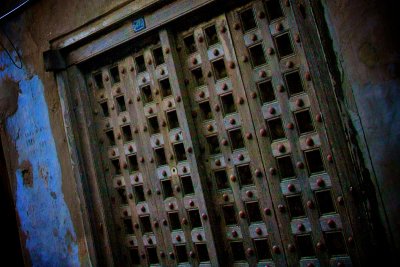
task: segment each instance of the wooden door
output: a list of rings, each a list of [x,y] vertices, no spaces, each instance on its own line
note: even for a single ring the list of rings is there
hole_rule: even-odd
[[[87,77],[90,93],[91,104],[96,112],[96,130],[103,141],[99,148],[104,166],[109,198],[113,206],[113,216],[121,237],[120,246],[131,255],[126,258],[127,265],[251,266],[350,266],[357,257],[349,216],[345,206],[337,163],[333,157],[320,107],[302,43],[290,6],[277,0],[251,2],[241,7],[186,29],[166,28],[155,34],[154,40],[127,57],[89,73]]]

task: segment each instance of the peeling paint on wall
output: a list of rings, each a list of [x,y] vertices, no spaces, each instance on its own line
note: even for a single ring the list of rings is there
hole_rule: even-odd
[[[21,226],[21,230],[26,238],[25,245],[30,254],[32,266],[79,266],[79,260],[77,240],[69,211],[62,192],[62,178],[60,165],[50,124],[47,104],[45,100],[43,84],[37,75],[31,75],[24,69],[19,69],[13,65],[9,57],[4,53],[0,51],[0,81],[11,80],[19,85],[18,106],[17,111],[5,121],[7,132],[14,143],[18,157],[18,168],[15,173],[16,179],[16,207]],[[2,90],[8,90],[3,85]]]

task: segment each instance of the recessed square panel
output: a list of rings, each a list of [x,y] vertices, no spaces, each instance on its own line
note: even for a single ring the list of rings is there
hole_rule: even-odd
[[[98,89],[103,89],[104,87],[104,86],[102,78],[102,73],[100,72],[95,74],[94,73],[94,78],[96,85]]]
[[[295,176],[295,173],[291,156],[285,156],[281,157],[278,157],[277,159],[277,163],[280,175],[282,179],[290,178]]]
[[[226,225],[236,225],[237,223],[236,213],[233,205],[225,205],[221,207],[223,208],[222,209],[225,222]]]
[[[308,170],[310,175],[318,173],[324,172],[325,168],[324,169],[324,164],[322,159],[320,150],[319,149],[315,149],[315,150],[306,151],[304,152],[307,164]]]
[[[256,239],[255,241],[254,239],[254,244],[256,251],[257,260],[260,261],[270,259],[272,258],[270,250],[270,246],[267,239]]]
[[[133,140],[132,131],[131,133],[130,125],[126,125],[121,127],[121,130],[123,134],[123,138],[124,142],[128,142]]]
[[[163,64],[165,62],[163,52],[161,47],[159,47],[153,50],[153,55],[156,67],[157,66]]]
[[[207,138],[207,142],[209,150],[209,152],[211,155],[216,154],[222,153],[221,152],[219,144],[218,138],[215,134],[214,136],[205,137]]]
[[[219,41],[215,25],[214,25],[207,27],[204,31],[205,33],[208,46],[211,46],[219,42]]]
[[[117,107],[118,113],[126,111],[126,108],[124,96],[118,96],[120,97],[116,97]]]
[[[108,105],[107,101],[101,103],[100,104],[103,114],[104,117],[109,117],[109,112]]]
[[[327,245],[328,253],[332,256],[337,256],[347,254],[347,250],[346,246],[345,241],[341,232],[326,232],[325,235],[326,247]]]
[[[243,242],[231,242],[230,244],[232,252],[233,259],[236,263],[238,261],[242,261],[246,260],[245,252],[244,251]]]
[[[138,165],[137,158],[136,154],[133,154],[128,156],[129,170],[131,173],[134,172],[138,171],[139,169]]]
[[[233,96],[230,92],[229,94],[227,94],[220,96],[222,104],[223,109],[223,113],[224,115],[225,116],[229,114],[234,113],[237,111]]]
[[[282,58],[290,55],[293,54],[293,49],[292,44],[289,33],[287,33],[274,37],[276,47],[277,47],[278,54],[280,58]]]
[[[283,127],[281,118],[280,117],[272,119],[268,120],[267,119],[267,123],[271,139],[271,141],[273,141],[285,138],[285,131]]]
[[[140,266],[140,257],[138,248],[130,248],[130,255],[131,261],[134,267],[135,266]]]
[[[313,243],[311,235],[307,234],[305,235],[297,235],[296,237],[296,241],[297,245],[296,246],[298,250],[300,257],[311,257],[315,256],[314,244]]]
[[[160,133],[160,129],[158,121],[157,116],[155,116],[148,118],[148,120],[149,130],[150,134],[155,134]]]
[[[166,97],[172,95],[172,91],[171,86],[169,79],[170,78],[165,78],[167,79],[160,80],[159,83],[160,83],[161,95],[162,97]]]
[[[206,244],[195,244],[198,255],[198,258],[200,262],[208,262],[210,260]]]
[[[266,60],[262,44],[261,43],[248,48],[251,59],[252,65],[253,67],[257,67],[266,63]]]
[[[210,105],[208,101],[203,102],[199,103],[199,107],[202,115],[203,120],[208,120],[213,119],[213,114]]]
[[[195,87],[201,86],[205,84],[205,80],[202,71],[201,67],[194,69],[191,71],[192,75],[195,85]]]
[[[128,198],[127,200],[126,190],[123,188],[118,188],[117,191],[120,198],[121,203],[124,204],[128,204]]]
[[[150,220],[150,216],[148,215],[144,215],[146,216],[141,216],[139,217],[141,228],[143,232],[144,233],[148,233],[152,232],[152,228],[151,225],[152,225]]]
[[[268,17],[270,21],[283,17],[283,12],[279,0],[267,0],[269,1],[265,1]]]
[[[165,153],[165,151],[163,147],[159,148],[158,148],[154,150],[155,153],[157,166],[159,166],[167,164]]]
[[[169,224],[171,231],[176,230],[182,229],[181,228],[181,226],[178,212],[169,212],[168,214]]]
[[[251,169],[249,165],[240,165],[242,166],[237,166],[236,169],[239,177],[240,185],[243,186],[249,185],[253,184],[252,174]]]
[[[173,197],[174,196],[172,187],[172,183],[171,180],[167,179],[161,181],[163,194],[164,199],[169,197]]]
[[[183,143],[177,143],[173,145],[176,158],[178,162],[187,160],[186,152]]]
[[[213,69],[214,73],[214,76],[216,80],[219,80],[224,78],[227,77],[227,73],[224,61],[223,59],[218,59],[220,60],[213,61],[212,64]]]
[[[300,134],[302,134],[315,131],[314,130],[314,127],[309,110],[304,110],[295,113],[296,124]]]
[[[194,194],[194,188],[191,176],[181,176],[180,178],[181,180],[183,192],[183,196],[188,195]]]
[[[115,174],[117,175],[121,174],[121,170],[120,166],[119,161],[118,159],[112,159],[111,161],[114,171]]]
[[[185,245],[177,245],[175,246],[176,256],[177,256],[176,259],[178,263],[183,263],[188,262],[188,257],[186,247]]]
[[[227,189],[229,188],[229,184],[227,174],[225,170],[217,170],[219,171],[215,171],[214,174],[216,180],[217,188],[220,190]]]
[[[167,117],[168,121],[169,129],[179,128],[179,123],[177,114],[175,110],[167,112]]]
[[[251,8],[248,9],[240,13],[240,18],[242,23],[243,31],[246,32],[257,27],[257,25],[254,16],[253,9]]]
[[[271,80],[267,80],[260,83],[258,83],[258,90],[260,95],[260,99],[262,103],[266,103],[271,102],[275,100],[275,95],[273,86]]]
[[[248,216],[249,222],[251,223],[258,222],[262,221],[262,217],[260,211],[259,203],[257,202],[246,202],[245,204]]]
[[[117,143],[115,141],[115,137],[113,131],[113,130],[108,130],[110,131],[106,131],[105,133],[109,142],[110,147],[111,146],[113,146]]]
[[[115,67],[110,68],[111,80],[113,84],[116,83],[120,82],[120,78],[119,73],[118,66],[113,66]]]
[[[125,233],[128,234],[134,234],[134,230],[132,224],[132,220],[130,219],[124,219],[124,223]]]
[[[154,100],[153,97],[150,86],[148,85],[141,87],[141,92],[143,100],[143,103],[146,104],[152,102]]]
[[[240,149],[245,147],[244,142],[242,135],[241,129],[240,128],[238,129],[228,131],[228,134],[229,136],[232,149],[233,150]]]
[[[296,72],[292,72],[285,75],[286,84],[288,89],[289,95],[292,96],[300,93],[304,91],[303,85],[302,82],[300,75],[298,71],[294,71]]]
[[[301,197],[300,195],[296,195],[294,196],[288,196],[286,197],[289,214],[291,219],[305,216],[305,212]]]
[[[137,57],[136,56],[135,61],[137,73],[143,72],[146,71],[146,67],[144,59],[144,57],[145,56],[141,55]]]
[[[315,197],[319,211],[319,212],[321,216],[326,214],[335,213],[336,211],[335,205],[332,199],[331,191],[329,190],[326,190],[322,191],[316,191],[315,193]]]
[[[137,203],[141,202],[145,201],[145,197],[144,190],[142,185],[135,185],[137,186],[133,186],[133,189],[135,197],[136,204],[139,204]]]
[[[157,250],[155,247],[147,247],[146,249],[149,263],[152,264],[158,264],[159,262]]]
[[[199,211],[197,209],[187,210],[188,214],[188,217],[190,221],[191,227],[194,228],[202,227],[202,224]]]
[[[197,51],[197,49],[194,38],[193,34],[188,36],[184,38],[184,43],[186,48],[186,52],[189,54],[193,53]]]

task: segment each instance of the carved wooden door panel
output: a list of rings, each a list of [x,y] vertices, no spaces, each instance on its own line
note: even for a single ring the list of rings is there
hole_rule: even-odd
[[[106,179],[108,195],[113,207],[113,215],[123,249],[128,255],[124,258],[130,266],[305,266],[351,266],[350,256],[356,257],[352,231],[343,199],[336,166],[327,137],[323,119],[315,93],[304,51],[290,7],[277,0],[253,2],[203,23],[183,30],[164,29],[135,53],[113,64],[99,68],[87,75],[92,106],[96,114],[96,129],[102,142],[99,147]]]

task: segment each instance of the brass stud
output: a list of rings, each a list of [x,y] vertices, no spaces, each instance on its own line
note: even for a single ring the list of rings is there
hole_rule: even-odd
[[[280,254],[280,250],[278,246],[274,245],[272,248],[273,252],[276,254]]]
[[[254,250],[252,248],[248,248],[246,251],[247,254],[251,256],[254,254]]]
[[[226,31],[226,27],[224,26],[222,26],[220,30],[221,33],[225,33]]]
[[[283,85],[278,85],[277,88],[278,92],[282,92],[281,93],[285,91],[285,89]]]
[[[315,205],[314,207],[314,202],[312,200],[308,200],[306,204],[309,209],[314,209]]]
[[[286,148],[284,144],[279,144],[278,147],[278,151],[282,153],[284,153],[286,150]]]
[[[214,108],[215,111],[218,112],[220,111],[220,107],[219,104],[216,104]]]
[[[240,218],[245,218],[246,217],[246,213],[243,211],[239,211],[239,214]]]
[[[285,65],[286,65],[287,68],[292,68],[294,65],[295,64],[291,61],[287,61]]]
[[[280,204],[278,206],[278,210],[283,213],[285,210],[285,209],[284,205]]]
[[[164,50],[165,54],[169,54],[170,52],[170,48],[168,47],[167,46]]]
[[[267,132],[265,128],[263,128],[259,130],[260,135],[263,137],[265,137],[267,134]]]
[[[244,102],[244,98],[243,97],[239,97],[238,104],[242,105]]]
[[[254,173],[256,177],[261,177],[262,175],[262,171],[261,170],[257,168]]]
[[[257,227],[255,230],[256,234],[258,235],[262,235],[263,232],[261,228]]]
[[[247,191],[246,193],[247,197],[251,198],[252,196],[253,198],[253,192],[251,191]]]
[[[331,162],[329,163],[333,162],[333,156],[330,154],[328,154],[327,157],[328,162]]]
[[[237,30],[241,29],[240,28],[240,24],[239,23],[235,23],[234,25],[234,29]]]
[[[299,161],[299,162],[296,163],[297,168],[302,169],[304,168],[304,163]]]
[[[277,23],[275,27],[276,31],[280,31],[284,28],[283,27],[282,23]]]
[[[271,215],[271,213],[272,213],[270,208],[264,208],[264,210],[263,210],[266,215]]]
[[[265,13],[263,11],[259,11],[261,12],[258,12],[258,18],[261,19],[265,18]]]
[[[299,43],[300,41],[300,36],[297,32],[294,36],[294,38],[295,42]]]
[[[325,181],[320,177],[319,177],[316,182],[316,183],[319,187],[323,187],[325,185]]]
[[[242,57],[242,61],[245,63],[249,61],[249,59],[247,55],[245,55]]]
[[[305,231],[305,227],[303,223],[299,223],[297,226],[297,229],[300,231]]]
[[[252,92],[251,94],[251,98],[255,99],[257,97],[257,93],[256,92]]]
[[[309,136],[306,140],[307,147],[308,146],[313,146],[314,144],[314,142],[312,138],[310,137]]]
[[[276,173],[276,169],[273,167],[272,166],[269,170],[269,171],[271,175],[275,175]]]
[[[317,114],[315,117],[316,121],[320,123],[321,121],[322,123],[322,115],[321,114]]]
[[[254,34],[251,36],[251,40],[254,42],[257,41],[258,38],[256,34]]]
[[[294,124],[292,123],[288,123],[286,127],[286,128],[291,130],[294,129]]]
[[[214,56],[218,56],[220,52],[219,51],[218,49],[214,49],[213,52]]]
[[[297,191],[296,190],[296,188],[294,184],[289,184],[287,187],[288,191],[293,192]]]
[[[310,72],[306,72],[305,74],[305,78],[307,81],[311,81],[311,76]]]
[[[237,231],[233,230],[232,233],[231,231],[232,237],[236,238],[238,235]]]
[[[237,121],[233,118],[232,117],[229,121],[231,125],[234,125],[236,122]]]
[[[228,141],[226,139],[222,139],[221,142],[222,145],[224,146],[228,145]]]
[[[237,179],[235,175],[230,175],[230,179],[232,182],[236,182],[236,178]]]
[[[208,218],[207,214],[203,213],[202,214],[202,218],[203,220],[207,220]]]
[[[199,43],[202,43],[204,40],[203,36],[199,36],[198,39]]]
[[[273,55],[274,53],[274,49],[272,47],[268,47],[267,50],[267,54],[269,55]]]
[[[178,103],[181,102],[181,96],[176,96],[176,100]]]
[[[262,69],[259,73],[259,77],[261,78],[265,78],[267,75],[267,73],[263,70]]]
[[[274,107],[270,107],[268,110],[271,115],[275,114],[276,113],[276,109]]]
[[[246,133],[246,139],[251,140],[252,138],[252,133]]]
[[[295,246],[292,244],[288,244],[288,249],[290,252],[294,252],[295,250]]]

